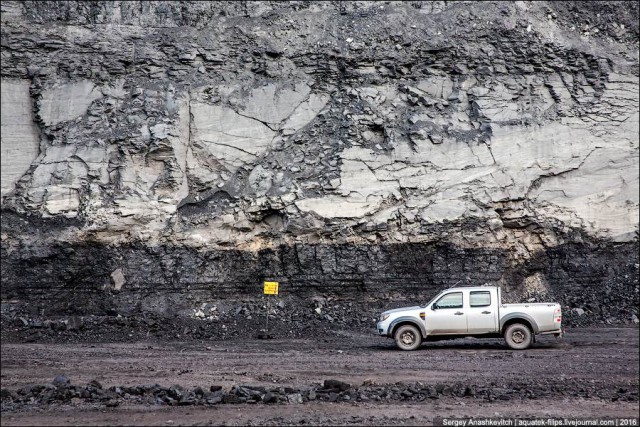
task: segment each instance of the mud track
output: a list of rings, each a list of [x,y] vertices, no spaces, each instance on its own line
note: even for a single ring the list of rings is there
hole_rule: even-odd
[[[563,341],[542,337],[531,350],[517,352],[507,349],[500,340],[458,340],[424,345],[416,352],[400,352],[395,349],[391,340],[353,332],[338,332],[330,336],[300,339],[164,342],[56,344],[28,344],[6,343],[2,345],[2,389],[16,390],[29,384],[48,384],[56,375],[66,374],[74,384],[85,384],[95,379],[107,387],[115,385],[135,386],[143,384],[180,385],[186,389],[219,385],[225,390],[244,384],[268,387],[318,387],[326,379],[333,378],[348,382],[360,390],[380,388],[388,391],[386,398],[330,402],[317,400],[296,404],[218,404],[214,406],[172,407],[126,401],[113,408],[76,399],[67,404],[29,405],[11,409],[3,408],[1,425],[100,425],[137,425],[150,424],[173,425],[392,424],[423,425],[432,423],[434,417],[503,416],[527,418],[546,417],[638,417],[638,328],[600,329],[570,329]],[[417,383],[425,386],[470,385],[479,389],[517,391],[504,399],[487,395],[469,396],[443,395],[418,401],[415,396],[402,396],[395,392]]]

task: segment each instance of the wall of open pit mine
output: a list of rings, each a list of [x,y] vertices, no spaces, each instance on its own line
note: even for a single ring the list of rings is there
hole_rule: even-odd
[[[190,305],[210,300],[258,297],[263,278],[280,280],[291,297],[330,295],[343,298],[425,298],[441,288],[457,284],[501,284],[511,299],[553,298],[593,319],[621,322],[637,321],[638,287],[639,157],[638,2],[251,2],[132,1],[62,2],[3,1],[1,5],[2,217],[2,298],[54,313],[176,313]]]
[[[64,243],[2,248],[2,277],[12,278],[3,283],[3,298],[20,303],[29,301],[33,315],[133,315],[188,316],[206,304],[215,305],[222,301],[260,300],[263,280],[280,281],[279,299],[287,300],[320,296],[365,303],[373,300],[393,302],[425,303],[441,289],[462,284],[469,285],[502,285],[505,300],[510,302],[555,300],[564,306],[588,311],[592,322],[619,323],[633,322],[638,304],[638,243],[604,243],[586,242],[559,245],[537,253],[519,263],[513,263],[511,254],[505,249],[465,248],[446,243],[344,244],[308,244],[282,245],[256,251],[233,249],[197,249],[166,244],[155,246],[138,243],[108,245],[98,242]]]

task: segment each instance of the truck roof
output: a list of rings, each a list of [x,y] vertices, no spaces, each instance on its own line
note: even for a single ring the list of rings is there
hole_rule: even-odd
[[[492,285],[488,285],[486,286],[461,286],[449,288],[444,290],[445,291],[456,290],[460,289],[461,290],[469,290],[474,291],[478,290],[478,291],[491,289],[492,288],[497,290],[498,286]]]

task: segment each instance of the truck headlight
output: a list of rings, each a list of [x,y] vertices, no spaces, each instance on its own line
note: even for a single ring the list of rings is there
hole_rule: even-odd
[[[383,313],[380,317],[380,321],[383,321],[389,318],[390,314],[388,314]]]

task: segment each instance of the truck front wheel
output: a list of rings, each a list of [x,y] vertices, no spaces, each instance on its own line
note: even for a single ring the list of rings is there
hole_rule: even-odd
[[[409,325],[403,325],[398,327],[396,331],[394,336],[397,347],[402,350],[409,351],[414,350],[420,346],[422,339],[421,335],[419,331],[415,326]]]
[[[533,335],[530,329],[526,325],[518,323],[514,323],[506,328],[504,335],[505,340],[507,345],[512,349],[517,350],[523,350],[528,348],[532,343],[533,339]]]

